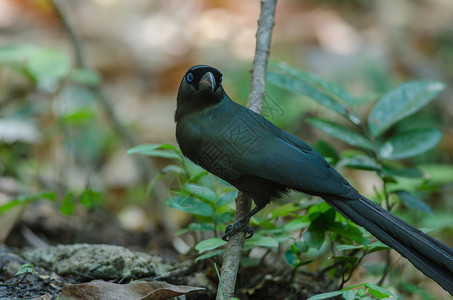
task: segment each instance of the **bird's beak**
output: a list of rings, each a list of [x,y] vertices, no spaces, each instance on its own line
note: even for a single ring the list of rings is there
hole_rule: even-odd
[[[204,91],[208,91],[214,92],[215,87],[216,85],[216,81],[214,75],[210,72],[206,72],[202,77],[199,82],[199,90]]]

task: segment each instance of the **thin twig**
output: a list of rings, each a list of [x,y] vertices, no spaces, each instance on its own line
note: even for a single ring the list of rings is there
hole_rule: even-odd
[[[71,41],[72,46],[74,51],[77,66],[81,68],[87,68],[86,63],[84,53],[83,55],[81,44],[78,36],[71,26],[64,9],[62,5],[59,0],[50,0],[64,29],[68,35]]]
[[[256,43],[255,54],[251,72],[251,84],[247,107],[256,112],[260,113],[265,94],[266,69],[270,50],[271,39],[274,22],[275,9],[277,0],[261,0],[261,10],[258,22],[258,27],[256,35]],[[223,289],[219,285],[217,293],[217,300],[229,299],[234,296],[234,292],[240,260],[245,239],[245,233],[241,231],[231,237],[228,244],[221,271],[221,280]],[[251,207],[251,199],[240,192],[236,200],[236,204],[235,221],[240,219],[250,211]]]

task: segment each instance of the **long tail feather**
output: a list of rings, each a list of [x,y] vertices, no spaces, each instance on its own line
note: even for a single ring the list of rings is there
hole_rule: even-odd
[[[345,217],[350,220],[362,226],[381,241],[398,252],[404,257],[408,259],[412,264],[426,275],[435,281],[448,292],[453,295],[453,249],[443,244],[392,214],[373,202],[363,196],[357,200],[349,200],[333,195],[327,195],[323,197],[325,201]]]

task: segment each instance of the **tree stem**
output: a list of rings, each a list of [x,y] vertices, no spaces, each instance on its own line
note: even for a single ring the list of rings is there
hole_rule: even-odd
[[[247,107],[260,114],[265,94],[265,90],[266,72],[271,42],[272,31],[274,24],[275,9],[277,0],[261,0],[261,10],[258,22],[258,27],[256,35],[256,45],[254,59],[251,71],[251,84]],[[229,299],[234,296],[236,281],[243,247],[245,240],[245,233],[242,230],[230,238],[226,251],[221,271],[220,281],[223,283],[218,285],[217,300]],[[235,222],[250,212],[251,206],[251,199],[239,191],[236,203]]]

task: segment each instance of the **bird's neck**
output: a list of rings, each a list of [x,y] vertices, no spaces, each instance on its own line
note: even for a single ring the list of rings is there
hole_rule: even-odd
[[[177,101],[177,108],[175,112],[175,122],[179,121],[184,117],[189,115],[193,113],[199,112],[203,110],[208,109],[215,105],[216,105],[222,101],[222,99],[217,97],[212,97],[212,94],[200,94],[195,97],[191,97],[191,99],[183,98],[185,99],[179,99],[179,94]]]

